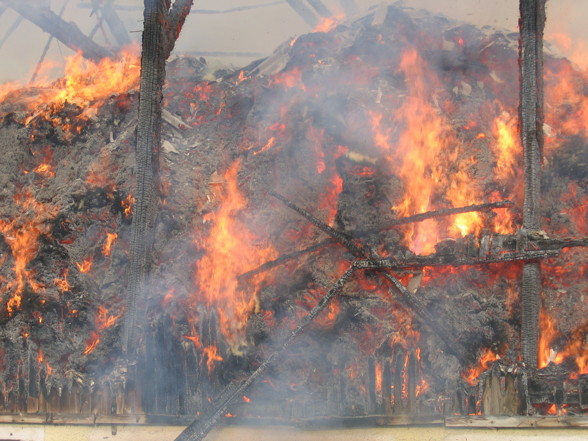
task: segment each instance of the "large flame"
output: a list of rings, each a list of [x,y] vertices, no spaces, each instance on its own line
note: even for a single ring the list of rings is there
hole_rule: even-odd
[[[431,98],[435,96],[439,80],[415,49],[404,52],[398,71],[403,74],[408,90],[408,94],[399,108],[394,112],[395,118],[385,126],[383,115],[378,113],[372,113],[372,126],[375,144],[382,149],[387,156],[396,174],[402,178],[405,189],[405,198],[393,209],[401,216],[409,216],[417,213],[429,211],[438,207],[441,193],[452,206],[460,206],[476,203],[479,197],[467,170],[474,159],[461,157],[456,147],[459,142],[451,126],[432,103]],[[428,220],[412,226],[408,232],[410,247],[415,252],[426,254],[434,252],[434,246],[443,236],[435,220]],[[478,213],[466,213],[454,216],[450,230],[453,235],[462,236],[478,230],[482,224]],[[391,139],[394,131],[401,131],[396,140]]]
[[[225,171],[223,183],[214,186],[219,187],[216,195],[219,208],[205,216],[205,222],[211,222],[212,226],[207,237],[197,244],[205,250],[205,255],[196,262],[195,280],[199,290],[195,300],[203,302],[210,308],[215,308],[218,312],[220,320],[220,328],[227,342],[236,350],[245,340],[244,328],[249,314],[258,309],[256,296],[258,279],[249,280],[246,287],[239,286],[237,276],[250,270],[275,257],[276,253],[272,248],[261,244],[254,234],[249,231],[244,221],[239,220],[239,215],[247,206],[247,200],[240,190],[237,176],[241,162],[236,161]]]
[[[39,247],[39,239],[41,235],[49,232],[48,221],[54,214],[52,209],[37,201],[33,196],[31,192],[27,190],[14,196],[14,200],[21,210],[21,214],[10,221],[0,220],[0,231],[11,250],[14,260],[14,266],[15,280],[8,283],[6,287],[6,292],[10,297],[7,302],[6,307],[8,313],[12,314],[20,308],[24,292],[27,287],[36,292],[43,288],[42,284],[36,281],[33,270],[28,269],[29,262],[35,257]]]

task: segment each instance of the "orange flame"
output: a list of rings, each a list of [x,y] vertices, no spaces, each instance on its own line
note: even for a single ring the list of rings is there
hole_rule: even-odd
[[[127,218],[131,216],[133,212],[133,208],[135,201],[135,199],[132,194],[129,194],[125,199],[121,201],[121,206],[123,210],[124,216]]]
[[[462,378],[470,385],[473,386],[477,384],[479,376],[481,373],[489,369],[490,365],[501,357],[492,350],[493,349],[487,348],[482,349],[482,350],[478,365],[474,367],[470,367],[467,371],[462,374]]]
[[[16,280],[7,284],[8,291],[13,291],[11,297],[8,301],[6,307],[10,315],[20,308],[22,298],[26,285],[36,292],[44,287],[35,280],[33,271],[26,268],[38,251],[38,240],[41,235],[50,232],[46,221],[53,216],[53,210],[36,201],[29,190],[15,195],[14,200],[16,204],[22,208],[22,214],[10,222],[0,219],[0,231],[11,250],[14,260],[14,269]]]
[[[67,267],[63,273],[63,278],[55,278],[54,281],[55,286],[56,286],[61,293],[71,290],[71,285],[67,282],[67,277],[69,270]]]
[[[86,273],[90,272],[91,269],[93,264],[93,260],[91,256],[82,262],[81,263],[77,262],[75,264],[78,269],[81,273]]]
[[[106,240],[102,248],[102,254],[105,256],[110,256],[111,252],[111,249],[114,243],[118,237],[118,233],[106,233],[107,235]]]
[[[459,143],[450,124],[441,116],[439,111],[430,101],[435,94],[435,87],[439,82],[435,75],[415,50],[408,50],[403,54],[399,71],[404,74],[408,89],[408,95],[396,113],[395,121],[390,121],[389,126],[401,126],[402,130],[395,142],[391,138],[391,129],[385,127],[382,114],[372,113],[371,120],[374,143],[383,150],[393,165],[395,173],[402,178],[405,189],[405,199],[392,208],[401,216],[406,216],[435,209],[439,189],[444,189],[444,196],[454,207],[477,203],[479,191],[473,186],[468,170],[475,162],[470,158],[463,158],[455,147]],[[426,254],[434,252],[434,246],[442,237],[437,221],[431,219],[406,228],[410,248],[417,253]],[[480,214],[473,212],[453,216],[453,221],[449,228],[451,235],[459,237],[479,230],[482,224]]]
[[[322,32],[326,33],[332,30],[345,18],[345,14],[340,14],[330,17],[322,18],[318,25],[314,28],[313,32]]]
[[[94,351],[100,341],[101,332],[108,328],[112,327],[123,314],[124,309],[117,315],[110,315],[108,309],[101,305],[97,308],[97,313],[95,318],[94,323],[95,330],[91,332],[90,338],[86,342],[86,347],[82,355],[87,355]]]
[[[39,106],[48,107],[54,106],[58,110],[66,103],[77,105],[84,109],[82,117],[88,118],[94,115],[101,104],[112,95],[124,93],[137,87],[140,74],[140,64],[138,60],[137,48],[127,48],[120,53],[118,59],[105,58],[96,63],[86,59],[79,53],[66,58],[65,76],[56,83],[50,84],[51,88],[46,88],[41,95],[38,102],[31,105],[31,110],[38,110]]]
[[[223,183],[215,186],[216,196],[220,205],[218,210],[207,215],[204,220],[214,223],[208,235],[200,244],[207,252],[196,264],[195,278],[206,303],[211,307],[215,307],[219,314],[221,331],[227,340],[234,348],[243,343],[245,322],[250,313],[257,309],[256,283],[262,279],[252,279],[246,288],[240,288],[236,277],[275,257],[275,251],[270,247],[259,244],[256,238],[239,219],[239,213],[247,206],[247,201],[240,191],[237,178],[240,162],[236,161],[229,168],[225,174]]]
[[[216,346],[212,345],[213,346],[208,346],[203,349],[203,354],[205,355],[207,368],[210,375],[214,369],[215,363],[223,360],[223,357],[218,354],[218,350]]]

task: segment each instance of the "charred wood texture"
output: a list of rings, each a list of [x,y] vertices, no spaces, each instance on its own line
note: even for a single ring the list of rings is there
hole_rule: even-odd
[[[458,342],[454,341],[452,333],[446,326],[430,314],[420,300],[409,291],[396,277],[386,270],[378,273],[391,284],[400,295],[398,297],[402,304],[414,312],[417,320],[425,326],[432,330],[441,340],[448,351],[455,356],[464,364],[467,358],[465,348]],[[326,233],[343,245],[356,257],[364,258],[369,260],[359,262],[360,267],[367,268],[378,259],[371,252],[360,245],[356,244],[350,236],[334,229],[284,197],[274,192],[270,193],[280,200],[287,206],[304,217],[322,231]],[[375,264],[370,267],[377,270],[379,265]],[[390,268],[390,266],[383,265],[379,268]]]
[[[522,142],[524,150],[524,160],[525,192],[523,211],[523,234],[540,230],[540,171],[543,142],[543,36],[545,21],[545,0],[520,0],[520,7],[520,121]],[[523,270],[522,297],[522,360],[530,367],[537,367],[541,283],[540,264],[535,262],[526,264]]]
[[[104,58],[116,56],[111,51],[99,45],[83,34],[75,24],[70,22],[65,21],[47,7],[39,7],[37,2],[29,0],[21,0],[17,2],[2,0],[2,3],[16,11],[25,18],[53,36],[70,48],[75,51],[80,51],[84,57],[96,62]]]
[[[216,405],[209,415],[195,421],[186,428],[174,441],[201,441],[214,427],[222,416],[226,414],[230,406],[238,399],[243,396],[244,392],[253,384],[255,380],[262,376],[267,370],[285,351],[292,343],[299,334],[304,331],[329,304],[334,297],[340,292],[345,284],[358,268],[356,264],[352,264],[341,277],[320,300],[314,308],[300,320],[299,324],[294,330],[290,331],[285,339],[271,355],[247,378],[243,382],[230,384],[222,394]]]
[[[127,309],[125,318],[123,340],[123,351],[127,354],[135,349],[141,334],[140,330],[142,321],[136,319],[143,316],[144,308],[145,287],[149,273],[154,234],[154,222],[156,215],[159,195],[158,190],[158,169],[161,138],[163,89],[165,78],[165,62],[172,50],[176,39],[192,4],[190,0],[179,0],[175,2],[170,13],[168,2],[164,0],[145,0],[143,41],[142,48],[140,95],[136,151],[136,175],[137,183],[132,227],[130,267],[128,277]],[[173,31],[169,31],[169,25],[175,26]]]

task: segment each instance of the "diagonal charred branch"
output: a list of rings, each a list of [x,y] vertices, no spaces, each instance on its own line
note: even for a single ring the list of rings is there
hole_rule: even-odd
[[[367,253],[362,247],[355,244],[350,236],[335,229],[326,224],[305,210],[296,205],[283,196],[275,192],[271,191],[269,194],[278,199],[282,202],[289,208],[301,215],[318,228],[346,247],[355,257],[366,257]]]
[[[47,7],[39,7],[38,3],[31,0],[24,0],[14,1],[0,0],[0,6],[3,5],[10,7],[22,16],[53,36],[67,46],[73,50],[81,52],[84,57],[96,62],[104,58],[116,56],[111,51],[99,45],[83,34],[77,26],[73,23],[65,21]]]
[[[136,159],[136,177],[137,181],[131,238],[131,254],[128,275],[127,310],[125,318],[123,340],[123,350],[126,355],[137,347],[141,334],[141,324],[145,321],[136,319],[144,315],[144,298],[150,267],[154,233],[154,224],[159,201],[158,169],[161,138],[163,87],[165,76],[165,62],[173,43],[166,38],[166,29],[164,25],[168,22],[168,0],[145,0],[143,41],[142,46],[140,97],[137,132]],[[181,10],[187,15],[191,6],[190,0],[186,10]],[[177,18],[178,23],[183,23],[183,19]]]
[[[243,280],[269,270],[285,263],[298,257],[321,249],[332,244],[338,243],[333,239],[328,239],[301,250],[282,255],[275,259],[267,262],[254,269],[242,274],[238,278],[239,280]]]
[[[393,228],[398,225],[419,222],[432,218],[477,211],[487,211],[493,209],[510,207],[514,204],[508,200],[507,200],[490,203],[479,204],[461,207],[443,209],[426,212],[407,217],[397,219],[393,221],[387,226],[382,229],[384,230],[388,230]]]
[[[286,0],[290,6],[310,27],[314,29],[318,24],[318,19],[314,12],[301,1],[303,0]]]
[[[332,16],[333,15],[326,5],[324,3],[322,0],[308,0],[308,2],[311,6],[320,16],[324,18],[328,18]]]
[[[543,37],[545,21],[545,0],[520,0],[520,106],[519,110],[522,142],[524,150],[524,164],[525,190],[523,212],[523,234],[535,232],[540,229],[540,171],[543,146]],[[541,285],[541,275],[539,262],[524,264],[522,288],[522,355],[524,363],[532,367],[537,366]]]
[[[270,356],[244,381],[229,388],[224,396],[209,415],[190,424],[174,441],[201,441],[212,429],[221,417],[226,414],[231,404],[242,397],[244,393],[253,383],[257,379],[263,375],[267,370],[284,352],[292,343],[299,334],[328,306],[331,301],[341,290],[348,280],[358,268],[354,262],[311,311],[300,320],[298,327],[291,331],[286,338]]]
[[[107,24],[112,34],[115,38],[119,47],[123,47],[131,44],[132,41],[126,28],[123,22],[118,15],[114,7],[114,0],[108,0],[100,7],[100,11],[104,20]]]
[[[455,342],[451,332],[439,321],[430,315],[420,300],[405,288],[403,284],[390,273],[386,271],[382,271],[378,273],[394,287],[400,295],[398,298],[403,305],[415,312],[415,317],[425,326],[429,327],[441,339],[448,351],[457,357],[462,363],[466,361],[466,352],[460,343]],[[320,229],[348,248],[354,256],[374,261],[376,258],[362,247],[355,244],[351,237],[332,228],[309,213],[275,192],[270,192],[273,196],[281,200],[284,204],[304,217]]]

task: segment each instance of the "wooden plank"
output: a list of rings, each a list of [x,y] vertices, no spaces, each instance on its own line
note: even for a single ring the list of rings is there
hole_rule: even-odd
[[[445,420],[445,427],[462,428],[468,427],[483,428],[551,428],[574,427],[588,427],[588,417],[580,417],[576,416],[572,417],[563,416],[561,417],[549,416],[535,417],[515,416],[493,417],[470,416],[466,417],[447,417]]]

